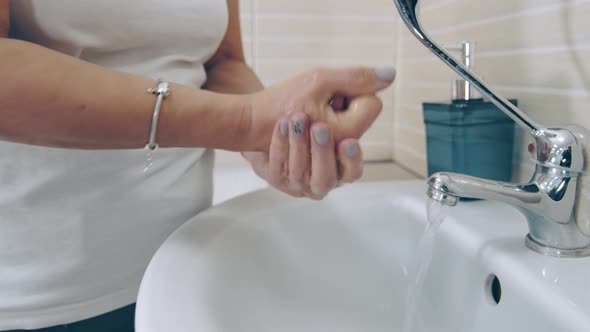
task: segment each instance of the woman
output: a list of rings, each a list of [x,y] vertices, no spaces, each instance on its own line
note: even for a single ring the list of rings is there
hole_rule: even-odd
[[[20,329],[42,329],[46,331],[132,331],[134,303],[141,276],[155,250],[177,227],[211,204],[213,149],[241,150],[256,172],[277,189],[292,195],[321,199],[339,180],[350,183],[360,177],[362,159],[357,140],[379,114],[382,105],[374,93],[390,85],[396,73],[390,69],[375,70],[368,68],[322,69],[307,72],[265,89],[244,62],[240,37],[237,0],[103,1],[62,0],[0,0],[0,71],[3,83],[0,93],[0,315],[0,331]],[[145,91],[154,85],[157,77],[169,82],[170,95],[162,99],[157,129],[151,130],[157,96]],[[147,151],[143,149],[152,133],[160,148],[153,151],[150,167],[143,171]],[[329,104],[346,95],[349,107],[337,113]],[[336,160],[341,161],[341,174],[337,173]]]

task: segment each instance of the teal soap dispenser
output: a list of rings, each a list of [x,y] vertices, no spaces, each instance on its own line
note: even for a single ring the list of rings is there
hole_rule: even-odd
[[[438,172],[454,172],[501,181],[510,181],[512,173],[512,159],[514,135],[514,122],[493,104],[481,98],[475,98],[475,92],[469,82],[461,78],[456,78],[453,83],[452,96],[451,102],[423,102],[424,119],[426,130],[428,175]],[[473,52],[472,45],[468,42],[462,42],[458,48],[449,48],[461,51],[461,60],[466,67],[472,68]],[[512,104],[517,105],[517,100],[510,100]]]

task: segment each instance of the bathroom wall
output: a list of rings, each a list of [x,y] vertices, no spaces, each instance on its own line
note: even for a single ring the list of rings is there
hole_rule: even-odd
[[[520,108],[543,125],[577,124],[590,128],[590,20],[590,1],[560,0],[423,0],[421,20],[426,29],[436,41],[443,45],[453,45],[463,40],[476,42],[474,71],[504,96],[518,99]],[[456,75],[431,54],[408,32],[406,27],[399,24],[400,31],[397,60],[398,76],[396,84],[394,115],[394,159],[405,167],[421,175],[426,175],[425,136],[421,102],[426,101],[443,101],[449,99],[452,80]],[[519,177],[525,177],[531,165],[527,158],[519,156],[516,167]],[[515,150],[519,152],[524,150],[522,144],[526,143],[528,135],[518,130],[519,144]]]

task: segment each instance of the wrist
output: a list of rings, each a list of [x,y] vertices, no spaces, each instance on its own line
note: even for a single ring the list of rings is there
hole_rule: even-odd
[[[172,94],[166,100],[168,109],[162,111],[161,116],[165,116],[168,121],[166,137],[172,142],[171,146],[188,147],[200,147],[220,149],[235,151],[244,151],[254,148],[254,142],[252,138],[252,109],[249,95],[224,94],[178,85],[172,87]]]
[[[247,151],[264,151],[268,152],[270,144],[272,133],[277,120],[278,120],[280,113],[273,111],[272,103],[272,99],[267,92],[258,92],[253,94],[249,95],[250,113],[251,122],[249,139],[250,139],[252,148]]]
[[[243,94],[241,95],[232,95],[231,106],[230,106],[233,111],[233,122],[231,126],[233,139],[240,145],[235,149],[238,151],[253,151],[257,150],[256,130],[254,123],[252,96],[251,94]]]

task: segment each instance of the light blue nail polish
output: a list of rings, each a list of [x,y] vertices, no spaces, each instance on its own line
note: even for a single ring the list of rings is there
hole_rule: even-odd
[[[279,129],[281,136],[285,137],[288,136],[288,130],[289,132],[288,123],[286,120],[282,120],[279,124]]]
[[[314,138],[319,145],[325,145],[328,143],[329,139],[329,132],[327,127],[317,127],[313,129]]]
[[[378,79],[384,81],[388,82],[393,81],[396,75],[396,71],[394,68],[390,67],[388,68],[379,68],[375,69],[375,72]]]
[[[344,151],[347,156],[351,158],[355,158],[358,153],[358,144],[354,143],[347,143],[344,148]]]
[[[304,116],[300,115],[297,115],[294,120],[293,123],[293,129],[294,133],[298,136],[302,135],[302,134],[305,129],[305,120]]]

